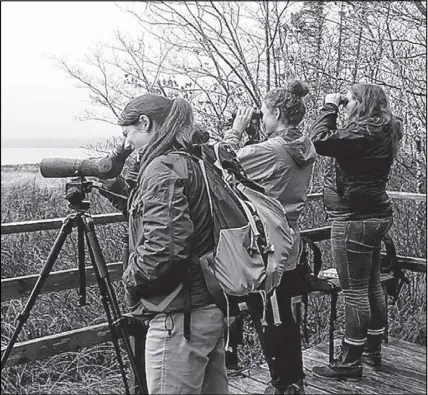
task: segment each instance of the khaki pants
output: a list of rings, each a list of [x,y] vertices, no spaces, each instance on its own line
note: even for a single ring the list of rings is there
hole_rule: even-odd
[[[191,326],[190,341],[186,340],[183,334],[184,313],[175,313],[171,315],[159,314],[150,321],[146,342],[146,371],[149,394],[228,394],[228,384],[225,363],[224,340],[224,314],[214,304],[191,311]]]

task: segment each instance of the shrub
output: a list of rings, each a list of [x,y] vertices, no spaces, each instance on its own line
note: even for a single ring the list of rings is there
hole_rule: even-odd
[[[84,349],[76,353],[65,353],[33,363],[6,368],[2,376],[2,393],[26,394],[31,393],[49,393],[62,394],[71,393],[98,394],[124,391],[114,348],[108,343]],[[100,323],[106,321],[97,286],[92,286],[88,288],[87,305],[80,308],[76,289],[40,295],[22,331],[18,342]],[[1,194],[1,223],[63,217],[69,214],[70,210],[64,197],[64,182],[51,184],[34,180],[27,182],[16,182],[2,183]],[[57,230],[22,234],[2,235],[2,278],[6,278],[39,273],[54,242]],[[412,275],[410,285],[404,287],[398,303],[389,309],[390,335],[426,346],[426,274]],[[401,255],[425,257],[426,253],[426,202],[421,202],[394,200],[395,223],[391,232]],[[308,324],[309,342],[303,346],[308,347],[328,340],[328,321],[330,305],[329,297],[309,298]],[[121,242],[125,229],[125,223],[97,226],[96,230],[106,262],[121,261]],[[244,325],[244,344],[239,347],[240,366],[253,366],[264,362],[260,346],[251,321],[246,318]],[[2,317],[1,342],[4,347],[13,332],[17,315],[23,310],[26,300],[18,299],[1,304]],[[76,231],[73,232],[67,239],[54,267],[53,271],[78,267]],[[308,202],[302,216],[301,229],[307,229],[326,225],[322,201]],[[91,204],[91,214],[113,212],[111,205],[94,191],[89,197]],[[344,325],[344,310],[342,295],[339,299],[336,336],[341,336]],[[324,269],[332,266],[328,240],[319,243],[323,253]],[[120,282],[113,284],[120,302],[123,298],[123,290]]]

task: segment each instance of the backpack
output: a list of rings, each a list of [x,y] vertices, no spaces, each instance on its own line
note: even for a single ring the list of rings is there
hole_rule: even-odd
[[[274,320],[277,325],[281,324],[276,298],[275,288],[280,284],[283,272],[294,267],[288,260],[294,243],[294,233],[289,225],[285,211],[279,201],[263,193],[265,189],[247,178],[232,149],[225,143],[217,143],[211,146],[203,145],[198,162],[201,168],[208,194],[213,222],[215,247],[214,251],[200,258],[207,284],[217,283],[217,295],[219,288],[226,299],[226,315],[229,320],[229,298],[236,302],[250,294],[257,293],[261,296],[263,303],[262,325],[266,325],[265,314],[268,295],[271,299],[274,313]]]
[[[216,143],[212,147],[211,155],[216,154],[214,159],[210,154],[209,148],[205,147],[202,157],[199,161],[207,188],[214,225],[215,249],[213,254],[214,264],[211,268],[224,292],[228,295],[241,297],[253,292],[263,291],[268,295],[279,285],[283,272],[290,269],[287,260],[292,249],[294,231],[290,228],[283,206],[275,199],[264,194],[264,189],[247,178],[234,153],[227,144]]]
[[[201,170],[208,195],[214,230],[214,250],[201,257],[190,257],[194,261],[198,261],[201,266],[207,285],[217,304],[225,313],[228,319],[230,315],[229,297],[235,302],[249,294],[256,292],[262,297],[265,307],[268,297],[280,283],[283,271],[289,269],[287,262],[293,243],[293,232],[289,225],[283,206],[276,200],[263,194],[264,189],[247,178],[232,149],[224,143],[197,145],[186,151],[174,151],[174,153],[185,155],[197,161]],[[175,290],[154,305],[145,304],[153,312],[162,312],[182,290],[188,294],[189,286],[185,280]],[[128,267],[123,277],[131,290],[138,273],[132,273],[133,268]],[[189,314],[191,305],[185,307],[185,337],[189,338]]]

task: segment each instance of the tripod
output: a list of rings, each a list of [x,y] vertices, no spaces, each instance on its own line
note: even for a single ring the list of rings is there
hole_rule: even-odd
[[[122,338],[125,349],[130,361],[131,367],[140,394],[148,394],[145,378],[142,380],[138,371],[135,359],[131,346],[125,318],[121,314],[115,293],[110,280],[108,270],[95,231],[93,219],[87,212],[90,205],[89,201],[85,200],[87,193],[91,191],[93,184],[82,177],[72,179],[66,185],[66,199],[70,202],[69,207],[73,210],[65,219],[57,237],[23,311],[18,315],[16,328],[1,358],[1,371],[5,367],[7,360],[26,321],[44,284],[50,273],[67,237],[72,231],[73,226],[77,227],[79,274],[79,301],[81,306],[86,305],[85,251],[84,241],[86,236],[86,241],[93,268],[96,276],[102,302],[106,315],[113,345],[118,360],[126,394],[130,393],[123,361],[119,345],[119,337]]]

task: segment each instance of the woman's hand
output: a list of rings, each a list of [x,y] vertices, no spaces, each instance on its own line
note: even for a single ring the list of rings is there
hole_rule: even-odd
[[[95,186],[102,187],[108,190],[113,190],[116,182],[117,181],[117,177],[109,179],[101,179],[97,177],[93,176],[89,177],[87,177],[87,179],[93,182]]]
[[[341,94],[339,93],[331,93],[326,95],[324,103],[326,103],[324,104],[330,103],[334,104],[339,107],[340,100],[341,98]]]
[[[238,109],[237,114],[234,120],[232,128],[242,133],[247,127],[248,126],[253,114],[254,110],[254,108],[250,106],[247,107]]]

